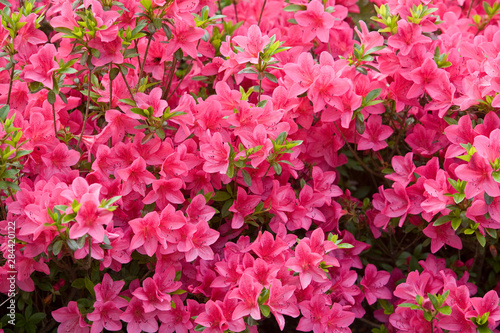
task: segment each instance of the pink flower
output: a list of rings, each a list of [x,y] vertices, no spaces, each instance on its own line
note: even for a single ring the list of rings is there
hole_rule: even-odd
[[[175,307],[173,307],[168,311],[158,313],[158,317],[162,324],[160,330],[161,333],[186,333],[194,327],[191,321],[191,317],[189,309],[183,303],[181,299],[178,295],[174,295],[172,298]]]
[[[307,11],[300,11],[296,12],[294,17],[299,25],[300,26],[304,27],[303,40],[305,42],[309,42],[316,37],[321,41],[325,43],[329,42],[329,30],[334,26],[335,18],[331,14],[324,11],[324,6],[322,2],[318,0],[312,0],[307,6]]]
[[[150,212],[143,218],[139,218],[129,221],[129,224],[133,231],[134,235],[130,243],[130,249],[133,250],[143,246],[145,251],[148,256],[153,256],[156,251],[158,247],[158,243],[164,247],[167,247],[165,238],[164,238],[160,229],[160,221],[159,216],[157,212]]]
[[[57,321],[61,323],[58,327],[57,333],[69,332],[82,333],[88,333],[90,325],[86,323],[83,317],[80,313],[76,301],[70,301],[67,307],[63,307],[56,310],[52,312],[52,317]]]
[[[79,203],[81,205],[75,218],[76,222],[70,229],[70,238],[76,239],[81,237],[88,233],[92,237],[98,242],[103,242],[104,238],[104,230],[102,226],[103,224],[107,224],[111,222],[113,217],[113,213],[107,209],[99,208],[99,202],[95,194],[88,193],[83,195]]]
[[[104,40],[101,36],[96,35],[96,37],[89,42],[89,46],[99,51],[99,57],[92,57],[92,64],[95,66],[103,66],[110,63],[118,64],[122,64],[124,59],[121,52],[122,44],[122,39],[117,36],[112,40]]]
[[[285,325],[285,318],[282,316],[285,315],[290,316],[295,318],[299,316],[300,312],[297,306],[297,302],[296,298],[294,294],[296,287],[291,285],[287,285],[283,286],[280,280],[274,279],[271,285],[269,292],[269,299],[263,304],[268,306],[275,317],[278,323],[281,330],[283,330]]]
[[[117,175],[123,180],[122,189],[122,195],[127,195],[133,191],[137,192],[143,196],[145,196],[146,185],[150,184],[157,179],[150,172],[146,170],[146,163],[143,158],[139,157],[128,167],[117,171]]]
[[[232,38],[232,41],[239,45],[240,47],[244,49],[244,52],[240,52],[235,56],[236,61],[240,64],[244,64],[249,62],[257,65],[259,57],[259,53],[263,51],[264,47],[269,43],[270,39],[267,35],[263,36],[259,27],[254,24],[248,28],[247,36],[236,36]]]
[[[210,246],[216,242],[219,237],[219,232],[213,229],[211,229],[206,221],[201,221],[196,224],[195,231],[190,242],[192,246],[185,254],[186,261],[190,262],[194,260],[199,257],[205,260],[213,260],[214,255],[213,251]]]
[[[391,136],[393,132],[392,128],[388,126],[382,124],[382,118],[378,115],[371,115],[368,120],[365,126],[365,132],[362,134],[358,144],[358,150],[365,150],[372,149],[373,151],[377,151],[382,149],[388,146],[385,140]]]
[[[125,284],[125,281],[114,281],[107,272],[104,276],[101,284],[96,284],[94,288],[97,301],[102,302],[107,302],[109,301],[114,302],[117,307],[120,308],[126,307],[129,303],[123,298],[118,296],[122,289]]]
[[[180,49],[188,55],[195,59],[198,58],[198,53],[196,49],[196,42],[199,41],[204,34],[204,30],[200,28],[190,26],[183,20],[175,20],[175,29],[173,32],[173,38],[168,42],[167,47],[165,51],[165,57],[172,54],[179,49]],[[166,60],[162,58],[162,62]]]
[[[365,269],[365,274],[361,281],[365,295],[367,301],[370,305],[375,303],[379,299],[392,299],[392,293],[386,286],[389,281],[390,277],[390,273],[383,271],[377,271],[376,266],[372,264],[368,264]]]
[[[439,226],[435,226],[430,223],[422,232],[431,239],[431,252],[434,253],[438,251],[444,244],[446,244],[458,249],[462,249],[462,243],[459,236],[455,234],[455,231],[451,227],[451,223],[447,223]]]
[[[474,153],[471,158],[468,164],[459,165],[455,170],[456,175],[461,179],[467,181],[467,184],[465,188],[465,193],[467,200],[479,194],[484,190],[489,195],[493,197],[500,196],[500,191],[499,184],[493,179],[492,174],[493,170],[490,164],[478,153]]]
[[[477,149],[477,153],[486,160],[491,163],[495,163],[495,162],[500,156],[500,129],[495,129],[490,133],[489,137],[482,135],[476,136],[474,139],[474,147]]]
[[[116,306],[114,302],[109,301],[105,302],[96,301],[94,304],[94,312],[87,314],[87,319],[92,321],[91,333],[96,333],[101,332],[105,329],[111,331],[118,331],[122,328],[122,324],[120,320],[120,316],[123,312]]]
[[[32,55],[29,59],[31,63],[24,67],[23,72],[25,78],[41,83],[50,89],[53,89],[53,74],[59,67],[58,63],[53,59],[56,57],[57,51],[53,44],[47,44],[40,48],[37,53]]]
[[[205,161],[203,168],[204,171],[210,173],[218,173],[225,174],[227,171],[229,163],[230,148],[228,143],[223,141],[221,134],[218,131],[211,136],[209,134],[209,143],[201,144],[200,147],[200,155]]]
[[[165,293],[159,289],[154,279],[149,277],[144,280],[143,286],[136,289],[132,294],[140,300],[141,300],[144,311],[146,313],[154,312],[155,310],[166,311],[171,310],[171,296]]]
[[[233,320],[249,315],[256,320],[260,320],[261,316],[258,301],[259,296],[262,290],[263,286],[260,284],[249,275],[244,273],[240,279],[238,288],[233,290],[229,295],[229,299],[238,299],[242,301],[235,309],[232,316]]]
[[[299,273],[299,277],[301,285],[303,289],[307,288],[311,282],[313,280],[317,282],[325,282],[327,279],[326,273],[322,269],[318,267],[319,263],[323,260],[323,255],[316,253],[312,252],[309,246],[304,242],[299,242],[295,249],[295,257],[290,258],[286,263],[286,267],[294,271]]]
[[[237,195],[237,199],[228,210],[234,213],[231,225],[233,229],[241,228],[244,224],[244,220],[245,216],[250,215],[261,200],[261,197],[256,195],[248,195],[242,187],[238,187]]]
[[[120,315],[120,319],[125,322],[127,322],[127,332],[130,333],[153,332],[158,332],[158,323],[156,319],[156,311],[150,312],[145,312],[143,305],[144,305],[143,301],[136,297],[132,297],[125,312]]]
[[[428,37],[422,35],[422,28],[418,25],[411,23],[403,19],[398,21],[398,33],[388,38],[388,45],[396,49],[400,50],[401,55],[405,56],[409,54],[414,46],[418,44],[426,43],[430,43],[432,40]]]
[[[194,322],[207,328],[203,332],[210,333],[222,333],[228,329],[228,324],[227,320],[224,316],[221,307],[211,300],[209,300],[205,305],[205,310],[195,320]]]
[[[154,202],[159,209],[164,209],[169,203],[178,204],[182,204],[185,200],[184,196],[180,190],[184,186],[184,182],[178,178],[175,178],[167,180],[163,179],[153,181],[152,186],[153,190],[149,192],[147,196],[142,200],[146,204],[150,204]]]

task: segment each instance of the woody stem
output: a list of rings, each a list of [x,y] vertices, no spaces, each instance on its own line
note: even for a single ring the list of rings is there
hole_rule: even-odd
[[[55,106],[56,105],[52,104],[52,109],[53,121],[55,137],[57,138],[57,134],[56,119]]]
[[[88,86],[86,108],[84,119],[83,118],[82,130],[78,139],[77,146],[78,148],[79,146],[85,130],[86,124],[88,118],[90,103],[91,80],[92,71],[89,67],[88,82]]]
[[[236,21],[239,22],[237,9],[237,5],[236,0],[232,0],[233,6],[234,8]]]
[[[137,92],[139,88],[142,77],[146,59],[148,53],[152,38],[152,34],[149,34],[148,36],[148,40],[144,55],[143,60],[143,61],[140,68],[138,85],[135,90],[135,92]]]
[[[264,1],[260,14],[258,22],[258,26],[260,26],[261,21],[263,13],[264,10],[267,2],[267,0],[264,0]]]
[[[10,63],[12,64],[12,68],[11,70],[9,86],[8,91],[7,99],[6,104],[9,105],[11,96],[12,89],[14,76],[15,70],[15,65],[13,61],[13,57],[11,55]]]
[[[110,63],[109,66],[109,90],[110,88],[109,96],[109,100],[108,109],[111,109],[112,107],[112,82],[111,75],[112,63]]]

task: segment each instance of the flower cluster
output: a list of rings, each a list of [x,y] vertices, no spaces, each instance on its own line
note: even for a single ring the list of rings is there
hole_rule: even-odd
[[[0,242],[2,280],[16,268],[17,303],[23,313],[16,327],[33,333],[38,326],[59,332],[245,332],[276,331],[351,332],[370,327],[376,332],[493,332],[500,323],[498,235],[500,211],[500,2],[465,0],[358,1],[354,0],[82,0],[0,1]],[[15,222],[15,260],[9,257],[8,242],[11,222]],[[0,332],[13,331],[2,318]],[[0,283],[0,292],[7,293],[9,286]]]

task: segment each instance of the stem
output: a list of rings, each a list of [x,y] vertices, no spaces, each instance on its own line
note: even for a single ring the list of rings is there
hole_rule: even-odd
[[[221,2],[220,0],[218,2],[217,0],[218,7],[220,14],[221,15],[222,15],[222,11]],[[221,19],[224,24],[224,18]]]
[[[139,88],[143,72],[146,59],[148,53],[152,38],[152,37],[151,33],[148,37],[148,41],[145,52],[144,56],[143,61],[140,68],[138,85],[135,90],[137,92]]]
[[[112,81],[110,75],[111,75],[112,63],[110,63],[109,66],[109,90],[110,88],[109,96],[109,100],[108,109],[111,109],[112,107]]]
[[[333,122],[338,131],[342,137],[348,148],[353,155],[354,157],[357,161],[366,171],[375,176],[384,178],[383,177],[383,175],[381,175],[378,173],[377,173],[367,166],[361,159],[357,154],[356,152],[351,146],[347,140],[344,135],[341,131],[336,123],[337,122]]]
[[[262,88],[261,87],[262,83],[262,79],[260,79],[259,81],[259,85],[258,100],[259,104],[261,100],[261,92]]]
[[[128,82],[126,78],[124,73],[123,72],[121,67],[119,67],[120,72],[125,83],[130,95],[132,100],[135,102],[135,100],[134,95]]]
[[[169,77],[167,86],[162,96],[162,99],[166,99],[165,98],[169,92],[170,88],[172,83],[173,77],[175,74],[175,69],[177,65],[177,59],[174,55],[171,67],[169,73]]]
[[[237,5],[236,0],[232,0],[232,2],[234,7],[236,22],[239,22],[238,16]]]
[[[88,86],[87,99],[85,115],[83,121],[82,130],[78,139],[77,146],[78,147],[79,147],[81,140],[83,136],[86,125],[87,120],[88,118],[90,102],[91,81],[91,76],[92,72],[90,68],[89,67],[88,82]]]
[[[172,92],[166,99],[167,100],[168,100],[174,95],[176,91],[179,87],[180,85],[187,76],[191,70],[192,68],[192,61],[191,63],[186,71],[185,75],[181,78],[176,86]]]
[[[55,106],[54,104],[50,105],[52,106],[52,110],[53,120],[54,130],[55,136],[57,139],[57,134],[56,119]]]
[[[9,86],[8,90],[8,94],[6,104],[10,106],[10,101],[12,89],[15,69],[15,63],[14,65],[12,55],[10,61],[12,63],[12,67],[11,72]]]
[[[471,0],[471,1],[467,14],[467,18],[471,17],[470,16],[471,11],[475,0]]]
[[[267,1],[268,0],[264,0],[264,1],[260,14],[258,22],[258,26],[260,26],[261,21],[264,9],[266,5]]]
[[[434,318],[432,318],[430,322],[431,328],[431,333],[433,333],[434,332],[433,323]]]

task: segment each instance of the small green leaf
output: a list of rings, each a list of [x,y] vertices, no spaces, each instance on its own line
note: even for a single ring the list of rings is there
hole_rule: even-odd
[[[482,247],[485,247],[486,243],[486,239],[485,238],[480,232],[476,230],[475,232],[476,236],[477,239]]]
[[[6,104],[0,108],[0,119],[5,122],[6,119],[8,115],[10,108],[8,104]]]
[[[270,314],[270,307],[266,305],[259,305],[259,307],[263,316],[268,317]]]
[[[60,252],[62,248],[63,244],[63,242],[62,240],[57,240],[53,245],[52,247],[52,251],[55,256],[57,256]]]
[[[445,315],[449,315],[451,314],[451,310],[450,306],[444,306],[438,309],[438,310],[441,314]]]
[[[52,105],[54,105],[56,101],[56,97],[54,91],[50,90],[47,95],[47,101]]]
[[[289,12],[302,11],[307,9],[308,8],[304,5],[300,5],[292,4],[283,8],[284,11]]]
[[[252,183],[252,179],[250,174],[245,170],[241,169],[243,170],[241,170],[245,184],[249,187],[251,187]]]
[[[231,198],[231,195],[228,193],[224,191],[219,191],[214,194],[214,195],[211,199],[211,200],[218,201],[225,201]]]

